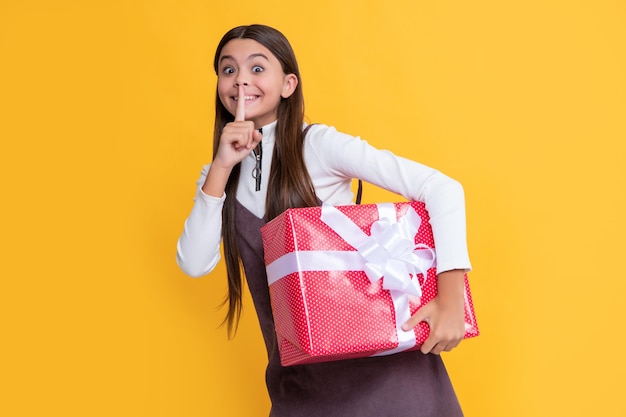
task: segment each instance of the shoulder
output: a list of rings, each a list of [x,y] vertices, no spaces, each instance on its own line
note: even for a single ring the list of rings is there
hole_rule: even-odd
[[[322,124],[314,123],[303,126],[306,130],[305,141],[305,147],[309,147],[313,146],[317,148],[321,147],[323,149],[327,147],[333,148],[336,150],[339,145],[357,142],[362,142],[361,138],[357,136],[353,136],[339,131],[333,126]]]
[[[305,127],[306,133],[304,140],[303,149],[306,159],[313,158],[322,161],[326,164],[330,163],[340,156],[341,149],[346,142],[355,139],[351,136],[340,132],[333,126],[314,123],[316,124],[310,124]]]
[[[349,175],[353,175],[362,168],[356,165],[362,165],[364,160],[370,160],[376,157],[372,152],[376,150],[358,136],[354,136],[338,131],[335,127],[322,124],[315,124],[310,127],[304,140],[304,144],[303,149],[305,160],[309,166],[318,165],[325,168],[326,172],[339,173]]]
[[[335,127],[320,123],[309,123],[311,124],[304,123],[303,128],[307,133],[307,139],[310,135],[313,136],[328,135],[328,134],[332,135],[335,134],[344,135],[344,133],[339,132]]]

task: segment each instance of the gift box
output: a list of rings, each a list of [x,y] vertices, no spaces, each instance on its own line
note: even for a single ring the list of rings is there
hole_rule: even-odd
[[[393,203],[289,209],[261,228],[269,289],[282,366],[391,354],[403,351],[418,349],[428,336],[429,328],[424,321],[407,333],[399,327],[418,309],[434,298],[437,292],[436,255],[428,214],[423,203],[415,202]],[[466,274],[465,279],[465,338],[479,335]]]

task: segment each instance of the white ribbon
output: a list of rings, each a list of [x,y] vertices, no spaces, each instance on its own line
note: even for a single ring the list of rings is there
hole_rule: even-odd
[[[384,277],[382,288],[390,291],[396,316],[396,329],[399,344],[397,348],[383,352],[379,355],[388,355],[409,349],[416,344],[415,334],[413,330],[405,331],[400,328],[410,317],[410,295],[421,297],[422,293],[417,274],[423,274],[425,284],[427,272],[435,263],[435,251],[424,244],[415,245],[414,238],[421,224],[421,219],[412,207],[409,207],[405,215],[397,221],[395,206],[390,203],[377,204],[379,219],[372,224],[369,236],[353,223],[351,219],[331,205],[323,205],[321,220],[328,225],[348,243],[355,248],[365,261],[364,271],[372,283]]]
[[[418,280],[410,277],[417,278],[417,274],[422,273],[425,279],[427,270],[434,265],[435,253],[432,249],[425,245],[414,245],[414,239],[422,220],[412,207],[409,207],[405,215],[397,221],[395,207],[392,203],[377,204],[380,219],[371,224],[371,232],[369,236],[364,232],[347,216],[335,207],[328,205],[322,206],[321,220],[332,228],[339,236],[356,249],[365,261],[364,271],[373,284],[384,276],[383,288],[389,290],[397,290],[420,298],[422,293]]]
[[[392,203],[377,204],[379,219],[371,225],[371,232],[369,236],[364,232],[347,216],[333,206],[323,204],[321,220],[333,229],[339,236],[356,249],[356,251],[298,251],[285,254],[267,266],[268,284],[272,284],[283,277],[295,272],[327,270],[332,271],[363,270],[373,284],[384,276],[382,288],[390,291],[396,317],[396,329],[399,343],[398,347],[380,354],[385,355],[407,350],[416,344],[415,334],[413,330],[406,332],[400,326],[410,318],[410,296],[421,297],[422,293],[417,275],[421,273],[426,281],[428,269],[435,265],[435,251],[424,244],[414,245],[414,239],[422,220],[412,207],[409,207],[405,215],[397,221],[395,207]]]

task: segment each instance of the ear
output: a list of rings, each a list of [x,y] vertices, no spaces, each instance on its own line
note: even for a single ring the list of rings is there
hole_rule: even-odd
[[[298,79],[296,75],[294,74],[289,74],[285,75],[283,87],[281,95],[282,98],[288,98],[292,95],[296,88],[298,84]]]

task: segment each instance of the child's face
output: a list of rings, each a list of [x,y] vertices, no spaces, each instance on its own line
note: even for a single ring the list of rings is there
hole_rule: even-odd
[[[219,57],[217,93],[223,105],[234,116],[237,108],[238,90],[238,85],[243,84],[246,98],[245,119],[253,121],[256,127],[261,127],[277,119],[277,111],[281,98],[287,98],[292,94],[297,85],[297,77],[293,74],[285,74],[278,59],[265,47],[256,41],[249,39],[233,39],[224,46]]]

